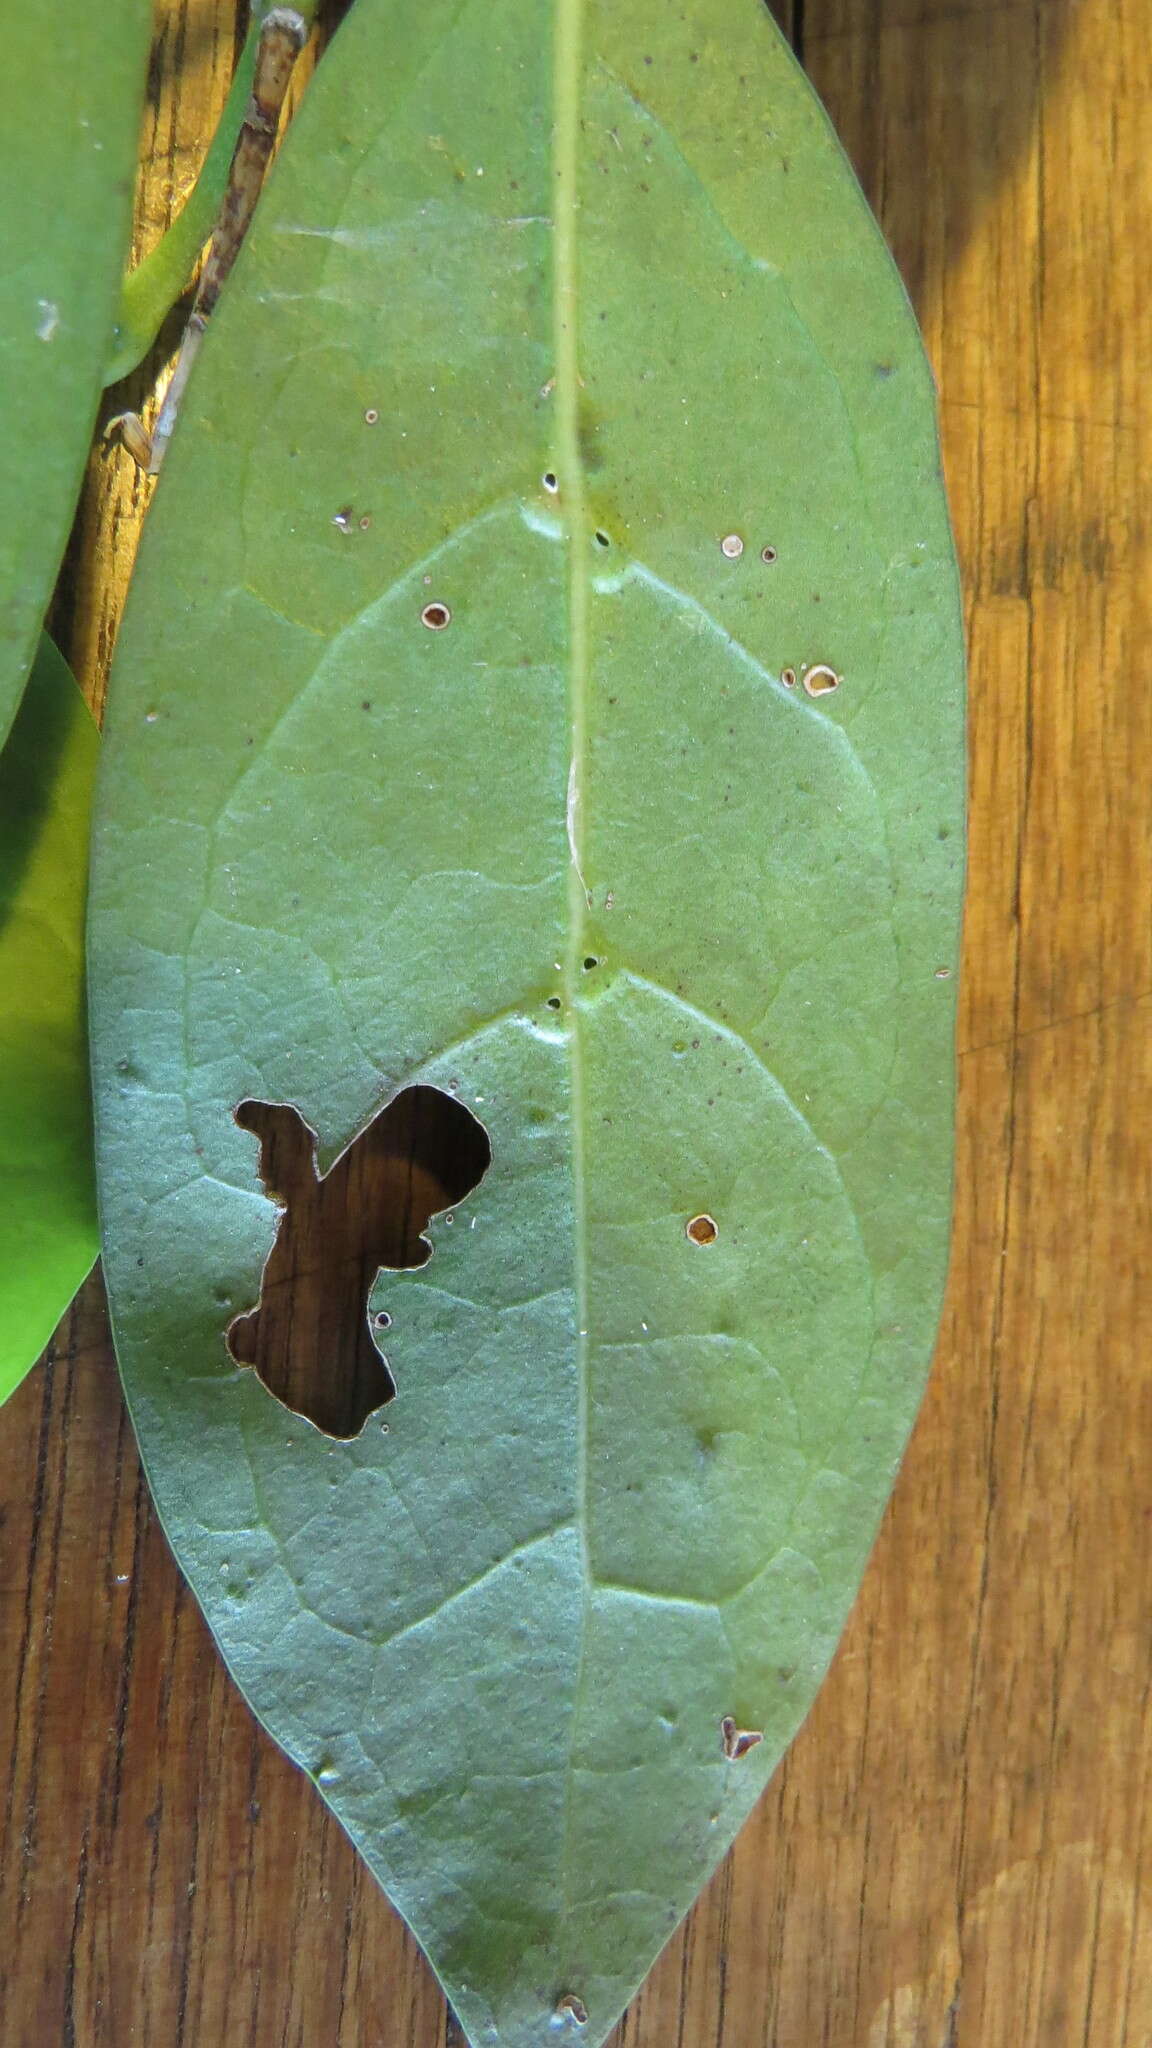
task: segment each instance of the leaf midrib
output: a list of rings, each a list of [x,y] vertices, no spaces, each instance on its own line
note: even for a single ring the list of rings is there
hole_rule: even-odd
[[[588,906],[583,857],[583,804],[587,733],[590,592],[587,559],[589,520],[580,437],[577,228],[584,0],[555,0],[553,89],[553,338],[560,508],[568,553],[569,692],[570,766],[568,785],[568,935],[563,976],[563,1000],[569,1063],[577,1400],[576,1502],[583,1584],[579,1651],[573,1695],[562,1851],[562,1900],[565,1919],[570,1907],[570,1855],[574,1776],[573,1757],[584,1677],[592,1577],[587,1528],[588,1397],[588,1303],[584,1056],[580,991]]]

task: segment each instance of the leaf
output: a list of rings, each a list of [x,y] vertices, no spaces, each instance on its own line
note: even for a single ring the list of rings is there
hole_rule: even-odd
[[[7,1397],[37,1357],[98,1254],[84,992],[84,921],[91,805],[98,745],[96,729],[68,667],[51,642],[43,637],[22,705],[0,760],[0,1402]]]
[[[92,915],[106,1265],[124,1378],[161,1514],[236,1679],[279,1742],[308,1769],[424,1945],[475,2044],[536,2048],[554,2033],[598,2044],[751,1807],[812,1699],[849,1608],[926,1375],[944,1272],[949,1219],[953,1003],[963,758],[960,626],[929,379],[907,303],[826,121],[757,0],[603,5],[358,0],[290,134],[192,388],[148,530],[113,683]],[[384,1103],[413,1085],[443,1091],[485,1124],[492,1160],[473,1195],[430,1225],[431,1259],[374,1287],[396,1399],[340,1442],[282,1406],[225,1343],[266,1302],[295,1205],[262,1141],[349,1171]],[[335,1378],[348,1333],[333,1325],[323,1355]]]
[[[153,348],[164,320],[185,288],[213,231],[228,184],[231,160],[251,92],[256,52],[262,27],[262,9],[252,19],[220,118],[195,182],[176,217],[151,250],[122,281],[114,328],[112,351],[104,367],[103,380],[106,387],[127,377]]]
[[[152,349],[165,318],[183,291],[212,233],[228,189],[232,160],[251,97],[257,52],[266,15],[273,11],[268,0],[257,0],[224,107],[197,177],[176,218],[146,256],[122,282],[111,355],[104,367],[103,380],[106,387],[126,377]],[[315,17],[316,0],[299,0],[294,12],[308,23]]]
[[[70,525],[85,462],[110,342],[129,227],[132,187],[151,15],[149,0],[120,0],[112,8],[22,6],[6,10],[5,61],[0,80],[0,217],[4,224],[4,257],[0,272],[0,443],[4,451],[0,500],[0,744],[9,729],[30,665]]]

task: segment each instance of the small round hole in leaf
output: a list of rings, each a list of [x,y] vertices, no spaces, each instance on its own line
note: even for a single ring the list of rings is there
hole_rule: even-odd
[[[424,606],[421,613],[422,622],[429,630],[440,631],[450,625],[451,613],[447,605],[439,601],[433,601]]]
[[[689,1220],[686,1226],[686,1235],[692,1243],[698,1246],[708,1246],[714,1243],[718,1237],[718,1227],[713,1217],[706,1213],[700,1213]]]
[[[805,692],[811,697],[816,697],[833,692],[840,687],[842,679],[836,671],[826,664],[820,663],[808,668],[805,672],[802,679]]]
[[[725,1715],[721,1724],[721,1739],[723,1755],[730,1762],[741,1760],[764,1739],[760,1730],[747,1730],[739,1728],[733,1716]]]

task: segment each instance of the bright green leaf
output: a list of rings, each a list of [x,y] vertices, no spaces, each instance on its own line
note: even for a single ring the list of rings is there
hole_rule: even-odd
[[[227,190],[232,159],[251,93],[256,54],[265,15],[271,11],[270,0],[257,0],[248,34],[220,118],[196,180],[176,218],[148,254],[123,281],[114,330],[113,350],[104,370],[104,383],[109,386],[127,376],[153,347],[163,321],[183,291],[214,228]],[[298,0],[295,10],[306,21],[313,20],[317,0]]]
[[[73,514],[108,354],[128,234],[141,100],[151,20],[150,0],[122,0],[108,8],[71,0],[63,6],[20,5],[4,10],[4,65],[0,73],[0,215],[3,249],[0,276],[0,744],[7,732],[28,672]]]
[[[813,1697],[849,1608],[925,1378],[947,1252],[963,744],[960,627],[929,380],[907,303],[826,121],[757,0],[584,0],[358,0],[291,134],[192,389],[150,524],[114,681],[94,902],[100,1141],[108,1272],[124,1378],[163,1518],[232,1669],[262,1719],[314,1777],[426,1948],[476,2045],[600,2040],[747,1813]],[[395,1091],[418,1080],[457,1094],[488,1127],[493,1163],[423,1268],[377,1281],[397,1399],[351,1443],[328,1440],[229,1359],[224,1327],[255,1302],[276,1223],[237,1104],[293,1102],[319,1133],[326,1167]],[[737,1760],[723,1754],[728,1720],[765,1738]]]
[[[104,368],[104,384],[111,385],[129,374],[152,348],[164,319],[183,291],[214,228],[227,187],[232,156],[249,99],[261,22],[254,18],[240,56],[220,119],[195,183],[175,219],[148,254],[123,280],[114,328],[112,352]]]
[[[84,922],[91,806],[98,745],[96,728],[67,666],[51,642],[42,638],[25,696],[0,761],[0,1400],[5,1399],[37,1357],[96,1256],[97,1244],[84,990]]]

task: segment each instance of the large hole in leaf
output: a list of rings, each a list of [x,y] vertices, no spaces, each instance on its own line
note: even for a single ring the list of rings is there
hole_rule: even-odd
[[[381,1268],[402,1269],[422,1266],[433,1249],[423,1234],[432,1215],[463,1200],[478,1184],[490,1163],[491,1149],[485,1128],[463,1104],[438,1089],[418,1084],[403,1091],[360,1133],[321,1178],[316,1169],[316,1135],[292,1105],[245,1100],[234,1110],[235,1121],[259,1140],[259,1169],[266,1191],[284,1212],[264,1270],[259,1303],[233,1320],[227,1331],[227,1347],[237,1363],[252,1367],[274,1397],[334,1438],[357,1436],[369,1414],[394,1396],[396,1385],[370,1334],[368,1296]]]

